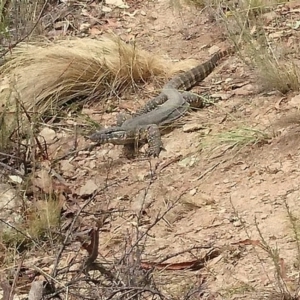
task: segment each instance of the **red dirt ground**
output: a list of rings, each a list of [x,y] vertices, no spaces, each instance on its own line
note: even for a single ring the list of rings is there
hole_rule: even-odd
[[[152,224],[159,213],[166,210],[173,202],[177,204],[150,232],[143,257],[149,261],[156,261],[167,255],[177,253],[194,246],[202,247],[208,245],[222,248],[221,255],[207,263],[204,269],[194,272],[173,271],[171,278],[179,278],[183,288],[187,282],[201,274],[206,277],[206,286],[209,295],[214,295],[215,299],[263,299],[266,289],[274,290],[274,266],[269,256],[261,248],[243,244],[243,240],[263,240],[272,248],[278,248],[280,256],[284,261],[288,278],[293,280],[297,274],[297,250],[285,202],[296,216],[299,198],[299,128],[295,126],[281,127],[276,126],[277,119],[289,113],[293,108],[289,101],[291,95],[281,101],[282,96],[278,94],[259,94],[254,73],[238,59],[236,54],[225,60],[196,90],[204,94],[221,94],[226,99],[208,108],[190,113],[183,122],[199,129],[192,132],[186,132],[182,126],[162,137],[166,150],[158,159],[144,160],[140,159],[132,160],[120,158],[121,146],[104,145],[88,154],[84,153],[73,160],[65,162],[73,187],[79,192],[89,179],[98,187],[107,188],[97,196],[93,206],[96,211],[103,209],[118,209],[125,212],[111,218],[109,232],[103,233],[100,251],[104,256],[121,248],[122,242],[128,231],[132,232],[135,221],[133,215],[143,209],[143,223],[140,228],[143,232],[148,224]],[[177,10],[170,6],[169,1],[163,0],[155,3],[140,4],[134,18],[126,17],[122,20],[122,29],[116,30],[124,39],[136,36],[136,42],[148,51],[179,60],[189,58],[205,61],[209,56],[210,47],[224,48],[227,44],[221,27],[205,12],[186,7]],[[269,134],[272,139],[266,143],[245,146],[234,151],[228,145],[215,147],[216,134],[243,127],[253,127]],[[208,250],[200,249],[172,258],[169,262],[181,262],[193,260]],[[120,102],[120,107],[130,107],[133,111],[148,99],[126,103]],[[109,125],[114,122],[115,113],[104,117]],[[208,147],[202,147],[201,140],[208,142]],[[129,34],[125,33],[124,27],[131,29]]]
[[[285,266],[287,278],[292,282],[298,274],[297,249],[293,232],[286,205],[297,217],[299,196],[299,160],[300,137],[298,125],[280,126],[277,121],[294,109],[290,94],[284,98],[278,93],[259,93],[255,73],[235,55],[224,60],[209,77],[196,88],[197,92],[215,97],[220,94],[225,100],[202,110],[193,111],[182,120],[183,125],[162,137],[166,149],[159,158],[130,160],[120,157],[122,146],[103,145],[94,150],[60,162],[61,173],[72,189],[81,194],[85,193],[82,189],[93,190],[93,186],[104,190],[95,197],[91,211],[95,213],[108,209],[122,211],[111,216],[107,232],[101,232],[100,254],[108,259],[123,248],[123,242],[128,233],[133,233],[136,223],[136,213],[143,212],[139,228],[143,233],[160,213],[167,210],[171,205],[175,206],[150,231],[146,241],[143,259],[154,262],[165,256],[178,253],[193,246],[202,247],[221,248],[219,256],[207,262],[204,268],[196,271],[170,271],[167,275],[159,273],[162,282],[167,281],[166,290],[183,289],[201,275],[206,278],[206,296],[212,299],[263,299],[267,290],[275,290],[274,280],[275,268],[269,255],[258,246],[246,245],[245,240],[263,240],[273,249],[277,248]],[[152,2],[129,2],[129,12],[135,16],[124,14],[122,18],[114,21],[122,24],[114,29],[123,39],[130,41],[134,36],[137,43],[147,50],[177,60],[193,58],[201,62],[207,60],[215,47],[222,48],[228,46],[223,29],[206,11],[184,6],[179,10],[174,9],[168,0]],[[251,126],[269,135],[271,139],[263,143],[251,144],[234,149],[228,144],[214,144],[217,134]],[[181,262],[190,261],[203,256],[207,249],[197,249],[172,258],[167,262]],[[149,91],[145,90],[145,98],[136,101],[120,100],[120,106],[134,110],[150,98]],[[105,125],[112,124],[115,119],[115,113],[104,115]],[[195,129],[189,132],[187,125]]]

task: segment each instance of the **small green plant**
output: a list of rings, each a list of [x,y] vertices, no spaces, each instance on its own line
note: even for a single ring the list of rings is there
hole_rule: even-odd
[[[3,245],[15,245],[18,247],[27,245],[34,241],[44,240],[53,241],[53,237],[52,233],[59,225],[61,209],[61,205],[58,201],[54,200],[42,200],[34,207],[30,207],[24,212],[24,216],[22,216],[23,221],[16,225],[18,227],[13,227],[9,230],[4,231],[0,233],[0,239]]]
[[[27,225],[28,225],[28,234],[35,239],[38,239],[47,237],[47,240],[52,240],[51,235],[52,237],[52,231],[58,226],[60,221],[61,205],[58,201],[54,200],[49,200],[47,201],[40,201],[39,205],[34,209],[30,212]]]
[[[222,296],[227,299],[231,299],[234,295],[242,295],[251,292],[253,292],[255,289],[250,285],[248,283],[238,282],[235,286],[222,290]]]
[[[266,133],[262,131],[252,128],[246,127],[242,127],[219,133],[215,135],[210,135],[203,139],[201,143],[202,147],[207,148],[207,147],[212,148],[219,146],[217,145],[222,145],[226,144],[233,148],[239,148],[250,145],[254,145],[258,144],[263,143],[270,139],[270,136]]]
[[[9,1],[1,0],[0,3],[0,35],[4,37],[8,37],[8,31],[7,29],[8,27],[7,12],[6,3]],[[0,49],[1,51],[1,47]]]

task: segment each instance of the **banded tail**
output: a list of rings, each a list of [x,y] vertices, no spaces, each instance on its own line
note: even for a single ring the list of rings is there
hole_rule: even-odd
[[[215,54],[207,61],[189,70],[184,73],[180,74],[169,81],[164,87],[167,88],[174,88],[180,90],[188,90],[192,88],[192,87],[203,80],[214,70],[217,65],[219,61],[219,60],[233,52],[233,48],[229,48],[227,49],[219,52]]]
[[[199,82],[203,80],[214,70],[218,63],[220,59],[234,52],[234,48],[227,48],[227,49],[219,52],[215,54],[207,61],[183,73],[176,76],[172,79],[166,84],[164,86],[161,93],[147,102],[144,107],[140,108],[137,112],[133,114],[133,118],[134,117],[144,114],[155,109],[162,104],[168,100],[172,101],[172,99],[168,99],[167,95],[164,93],[164,89],[189,90]]]

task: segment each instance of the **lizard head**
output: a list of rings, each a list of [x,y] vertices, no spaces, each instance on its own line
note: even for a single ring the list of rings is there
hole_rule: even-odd
[[[131,141],[129,140],[128,139],[127,131],[120,127],[108,127],[110,128],[103,129],[92,134],[93,135],[88,136],[89,139],[100,144],[111,143],[117,145],[122,145],[127,144]]]

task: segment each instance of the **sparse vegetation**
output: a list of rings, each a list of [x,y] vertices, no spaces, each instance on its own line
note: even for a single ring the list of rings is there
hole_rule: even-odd
[[[285,1],[247,1],[238,8],[228,7],[227,13],[219,13],[219,19],[226,26],[228,37],[236,43],[242,46],[243,51],[239,51],[240,58],[248,65],[253,67],[254,71],[257,75],[257,82],[265,91],[276,90],[284,94],[290,91],[298,91],[300,86],[299,75],[299,68],[293,56],[293,52],[287,50],[284,43],[279,41],[284,39],[284,35],[278,36],[266,30],[266,24],[277,24],[283,20],[280,14],[275,12],[276,5]]]
[[[242,45],[243,51],[238,53],[240,57],[248,66],[252,67],[257,76],[257,81],[263,91],[278,91],[285,94],[291,91],[299,91],[300,85],[299,74],[299,66],[293,56],[294,52],[288,51],[285,47],[284,36],[277,37],[266,30],[266,24],[275,23],[280,22],[280,14],[276,14],[274,9],[278,3],[284,3],[284,1],[244,1],[244,6],[239,9],[229,8],[228,12],[218,15],[226,27],[229,38],[237,44]],[[259,299],[272,299],[295,300],[299,299],[299,285],[300,275],[298,266],[295,276],[289,277],[285,260],[280,253],[278,246],[273,247],[263,234],[256,218],[255,225],[260,240],[251,240],[251,236],[243,219],[239,215],[238,218],[249,239],[248,243],[253,245],[254,249],[258,246],[264,251],[271,260],[273,264],[274,274],[267,272],[260,254],[255,250],[259,262],[261,262],[263,271],[271,283],[274,275],[275,279],[272,289],[259,293]],[[228,143],[234,147],[252,144],[256,144],[270,139],[269,135],[260,131],[244,128],[221,133],[211,137],[210,146],[218,141],[220,144],[224,143]],[[296,219],[290,209],[285,198],[284,202],[289,221],[293,230],[296,246],[297,258],[300,254],[299,241],[299,229],[296,224]],[[298,123],[296,114],[287,123]],[[266,14],[271,11],[273,15]],[[236,213],[236,207],[233,208]]]
[[[22,199],[17,202],[14,209],[16,210],[13,214],[13,218],[14,222],[9,222],[2,217],[0,223],[6,225],[1,227],[1,232],[0,237],[2,245],[13,245],[18,248],[21,247],[27,247],[33,243],[37,243],[39,241],[47,241],[53,243],[53,233],[56,232],[59,227],[61,214],[62,204],[58,199],[54,199],[54,194],[51,199],[47,195],[39,200],[38,199],[43,196],[36,193],[33,201],[31,202],[27,199]],[[1,191],[0,197],[5,196],[5,192]],[[5,211],[8,207],[3,207]]]
[[[256,291],[255,290],[255,288],[254,288],[250,285],[246,283],[238,282],[236,285],[236,286],[229,288],[225,289],[222,291],[222,295],[227,299],[229,299],[232,297],[233,297],[238,294],[239,295],[247,295],[247,293]]]
[[[20,222],[8,231],[0,231],[0,285],[3,277],[9,281],[10,293],[22,294],[19,288],[25,284],[28,295],[30,280],[23,284],[19,280],[31,268],[50,284],[50,297],[104,299],[220,299],[233,299],[242,295],[245,299],[264,299],[299,300],[300,278],[299,272],[300,260],[299,221],[286,200],[296,188],[295,180],[284,197],[276,184],[293,179],[298,167],[295,153],[286,152],[278,161],[284,168],[279,170],[261,159],[252,164],[243,155],[237,163],[235,154],[226,165],[226,158],[214,156],[214,150],[225,146],[239,153],[245,148],[256,150],[256,146],[272,141],[273,135],[251,125],[235,127],[239,120],[213,119],[214,133],[208,132],[201,142],[203,153],[196,152],[191,156],[194,138],[187,143],[178,135],[183,151],[175,158],[174,151],[159,164],[151,165],[145,172],[145,162],[133,161],[134,174],[129,163],[120,168],[105,149],[91,153],[77,151],[82,142],[77,132],[78,127],[94,126],[99,122],[85,115],[78,117],[78,107],[89,108],[97,102],[102,103],[97,109],[102,115],[104,102],[110,99],[108,113],[117,111],[119,97],[127,99],[130,90],[139,96],[137,88],[153,79],[159,82],[180,70],[186,70],[196,63],[189,61],[176,63],[139,48],[130,38],[124,42],[118,37],[56,39],[51,36],[47,41],[35,37],[46,26],[39,19],[55,5],[50,1],[6,1],[0,2],[0,34],[3,41],[0,50],[0,101],[1,106],[0,137],[0,166],[9,171],[1,180],[16,184],[20,179],[22,187],[19,193],[25,201],[14,211],[19,214]],[[225,1],[185,0],[185,5],[193,5],[193,14],[208,13],[224,27],[223,34],[232,43],[236,45],[239,58],[254,74],[262,92],[278,91],[285,95],[291,91],[300,91],[299,68],[294,54],[297,49],[286,49],[286,29],[294,26],[292,21],[286,22],[286,11],[281,15],[278,6],[282,1],[245,0],[237,3]],[[88,10],[90,4],[76,3],[77,11],[86,18],[78,27],[71,24],[74,12],[56,16],[52,19],[67,24],[74,35],[85,36],[111,25],[122,36],[119,21],[129,20],[127,26],[139,15],[139,7],[134,13],[122,11],[122,18],[111,18],[109,8],[103,21],[100,12],[95,16]],[[275,235],[268,235],[266,220],[269,214],[274,215],[284,205],[286,209],[287,220],[295,236],[287,242],[295,244],[294,265],[283,256]],[[239,70],[237,84],[219,79],[217,93],[234,91],[244,79],[245,69]],[[246,203],[242,217],[234,205],[229,209],[225,202],[232,194]],[[199,36],[213,28],[205,18],[199,24]],[[155,29],[162,30],[156,23],[157,16],[143,12],[142,18],[152,22]],[[235,273],[244,257],[245,271],[240,279]],[[57,156],[62,148],[75,150],[76,155]],[[219,176],[208,182],[206,176],[219,166]],[[186,35],[189,41],[169,48],[184,48],[193,41],[194,35]],[[253,253],[245,251],[247,244],[254,247],[255,265],[251,266]],[[182,13],[184,9],[179,0],[170,3]],[[235,163],[242,164],[242,172],[233,175]],[[250,271],[259,268],[259,278],[254,280]],[[238,97],[248,99],[256,95],[241,92]],[[238,177],[245,178],[251,183],[239,186]],[[287,22],[277,36],[276,25]],[[298,114],[288,122],[299,124]],[[1,53],[6,53],[5,64],[1,65]],[[45,127],[45,122],[49,122],[45,136],[40,134]],[[249,188],[244,198],[239,189]],[[265,169],[279,176],[264,175]],[[228,282],[231,269],[235,282]],[[224,123],[227,130],[222,130],[216,125]],[[241,241],[242,230],[249,239]],[[248,110],[254,107],[248,107],[242,116],[248,117]],[[296,165],[289,174],[289,163]],[[268,285],[268,290],[261,291],[259,287]],[[255,216],[253,223],[249,222],[252,212]],[[97,9],[96,2],[91,5],[92,11]],[[229,188],[222,190],[218,187],[223,184]],[[196,44],[197,51],[185,56],[191,56],[201,48]],[[72,131],[71,143],[67,130]],[[210,36],[204,42],[210,46]],[[260,181],[266,184],[259,190]],[[270,109],[275,105],[271,98]],[[127,102],[128,110],[134,109]],[[228,116],[226,103],[223,108]],[[208,193],[205,185],[211,185]],[[57,24],[55,30],[64,26]],[[61,139],[57,148],[56,139]],[[217,162],[210,161],[213,155]],[[271,186],[268,176],[274,181]],[[276,155],[280,153],[276,144]],[[181,160],[180,169],[176,164]],[[212,107],[212,114],[217,113]]]
[[[246,127],[240,127],[235,129],[231,129],[227,131],[224,131],[214,135],[211,134],[201,140],[201,146],[205,148],[213,149],[221,145],[229,145],[231,149],[241,149],[241,147],[260,144],[264,143],[271,139],[270,135],[263,131],[254,128]]]
[[[272,0],[268,1],[260,0],[249,0],[234,2],[217,0],[207,2],[190,0],[186,3],[193,3],[193,5],[208,8],[210,9],[212,17],[222,23],[226,29],[225,33],[230,41],[239,46],[238,54],[243,61],[250,67],[252,67],[257,76],[257,82],[265,92],[275,90],[285,94],[291,91],[298,91],[300,88],[299,65],[297,65],[294,55],[298,49],[291,52],[285,46],[284,42],[279,41],[285,38],[283,33],[279,36],[266,30],[266,26],[273,23],[276,24],[283,21],[282,17],[280,13],[276,14],[276,10],[277,5],[286,3],[286,1],[278,0]],[[180,1],[173,1],[173,7],[180,7]],[[290,28],[294,27],[290,21],[287,25]]]

